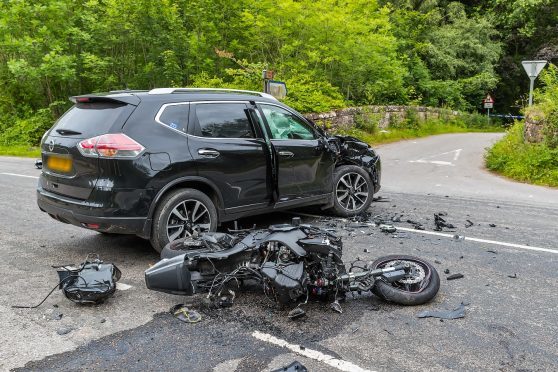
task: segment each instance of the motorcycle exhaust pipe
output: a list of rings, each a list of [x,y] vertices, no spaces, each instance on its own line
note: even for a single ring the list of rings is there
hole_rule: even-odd
[[[145,271],[145,280],[147,288],[153,290],[176,295],[191,295],[195,292],[191,280],[191,274],[185,263],[185,254],[168,259],[163,259]]]

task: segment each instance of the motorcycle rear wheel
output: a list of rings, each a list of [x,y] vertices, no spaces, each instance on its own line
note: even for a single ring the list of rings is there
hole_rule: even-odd
[[[371,268],[374,269],[388,267],[400,262],[414,266],[415,270],[415,274],[404,278],[396,282],[390,283],[381,279],[377,279],[372,290],[375,295],[387,301],[403,305],[418,305],[426,303],[435,297],[440,287],[440,278],[435,268],[428,262],[418,257],[406,255],[391,255],[378,258],[372,263]]]

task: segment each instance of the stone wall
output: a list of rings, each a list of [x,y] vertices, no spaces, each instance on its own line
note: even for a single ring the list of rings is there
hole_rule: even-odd
[[[459,112],[445,109],[416,106],[393,106],[370,106],[354,107],[322,113],[314,113],[308,114],[305,116],[320,125],[327,124],[329,127],[346,129],[354,126],[359,120],[366,121],[377,121],[379,129],[384,129],[388,127],[390,123],[401,122],[411,113],[416,114],[417,121],[424,121],[428,119],[437,119],[441,117],[455,117]]]
[[[541,110],[535,109],[531,109],[526,111],[524,126],[524,137],[525,141],[531,143],[535,143],[542,142],[544,139],[543,130],[545,118],[544,114]]]

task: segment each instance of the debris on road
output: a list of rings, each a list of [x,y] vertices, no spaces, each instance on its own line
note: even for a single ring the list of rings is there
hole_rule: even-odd
[[[13,305],[12,308],[24,308],[33,309],[38,307],[43,304],[46,300],[57,288],[62,290],[66,298],[78,304],[97,304],[101,303],[109,297],[113,295],[116,290],[116,282],[121,278],[121,272],[114,264],[102,262],[97,254],[89,254],[83,263],[76,267],[70,265],[54,266],[57,270],[60,281],[43,299],[39,304],[32,306]],[[90,261],[90,256],[96,256],[96,258]]]
[[[38,169],[42,169],[43,167],[43,165],[42,160],[39,159],[35,161],[35,167]]]
[[[449,280],[453,280],[460,279],[464,277],[464,275],[460,273],[457,273],[455,274],[450,275],[445,279]]]
[[[471,220],[467,219],[466,221],[465,228],[468,228],[474,225],[474,224]]]
[[[290,311],[289,310],[288,317],[289,319],[294,320],[304,317],[306,314],[306,313],[302,308],[298,307],[297,307]]]
[[[515,273],[512,275],[508,275],[509,278],[513,278],[514,279],[518,278],[517,274]]]
[[[496,254],[498,254],[498,252],[493,250],[486,250],[486,252]]]
[[[465,317],[465,304],[461,303],[458,307],[453,310],[426,310],[419,313],[417,315],[418,318],[423,318],[432,317],[442,319],[456,319]]]
[[[460,236],[462,235],[455,234],[453,237],[454,240],[464,240],[465,238],[465,236]]]
[[[60,328],[56,331],[58,335],[65,335],[73,331],[73,328],[71,327],[64,327]]]
[[[497,226],[496,224],[490,223],[489,226],[493,228]]]
[[[170,309],[170,312],[174,317],[183,322],[190,323],[195,323],[200,322],[202,318],[200,314],[196,311],[189,308],[183,304],[177,304]]]
[[[272,372],[308,372],[307,368],[299,362],[298,361],[294,361],[294,362],[285,367],[281,368],[271,371]]]
[[[422,224],[422,223],[409,219],[406,222],[412,225],[415,230],[425,230],[425,229]]]
[[[440,216],[446,216],[447,214],[448,213],[440,212],[442,213],[434,214],[434,220],[435,226],[434,230],[437,231],[442,231],[444,227],[445,228],[451,229],[455,229],[455,227],[453,224],[449,223],[443,218]]]
[[[70,301],[80,304],[97,304],[102,302],[115,293],[116,289],[116,282],[121,278],[121,272],[114,264],[101,261],[98,255],[94,254],[88,255],[83,263],[77,267],[67,265],[56,267],[60,280],[59,287]],[[96,258],[90,260],[90,256],[96,256]]]
[[[395,233],[397,230],[395,226],[391,225],[380,225],[380,230],[385,233]]]
[[[449,274],[450,272],[450,270],[449,269],[445,269],[444,272],[445,274]]]

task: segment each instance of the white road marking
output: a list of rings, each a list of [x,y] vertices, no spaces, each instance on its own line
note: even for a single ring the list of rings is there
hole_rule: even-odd
[[[4,172],[0,172],[1,175],[5,175],[12,176],[22,177],[29,178],[37,179],[40,177],[27,175],[12,173]]]
[[[449,161],[434,160],[430,160],[441,156],[448,155],[453,153],[454,154],[453,159],[453,161],[457,161],[459,157],[462,150],[463,149],[458,149],[454,150],[426,157],[416,160],[411,160],[408,162],[413,163],[429,163],[439,165],[454,166],[456,165]]]
[[[254,331],[251,335],[255,338],[278,346],[286,348],[295,353],[311,359],[317,360],[337,369],[343,371],[365,372],[370,370],[364,369],[350,362],[348,362],[320,352],[316,350],[306,348],[302,349],[299,345],[294,345],[268,334],[257,331]]]
[[[469,237],[463,237],[463,240],[498,245],[527,250],[538,251],[550,253],[558,254],[558,249],[543,248],[539,247],[525,245],[484,239]],[[418,230],[410,228],[395,226],[399,230],[408,232],[412,232],[422,234],[433,235],[446,237],[453,238],[455,234],[450,234],[432,231],[424,230]]]

